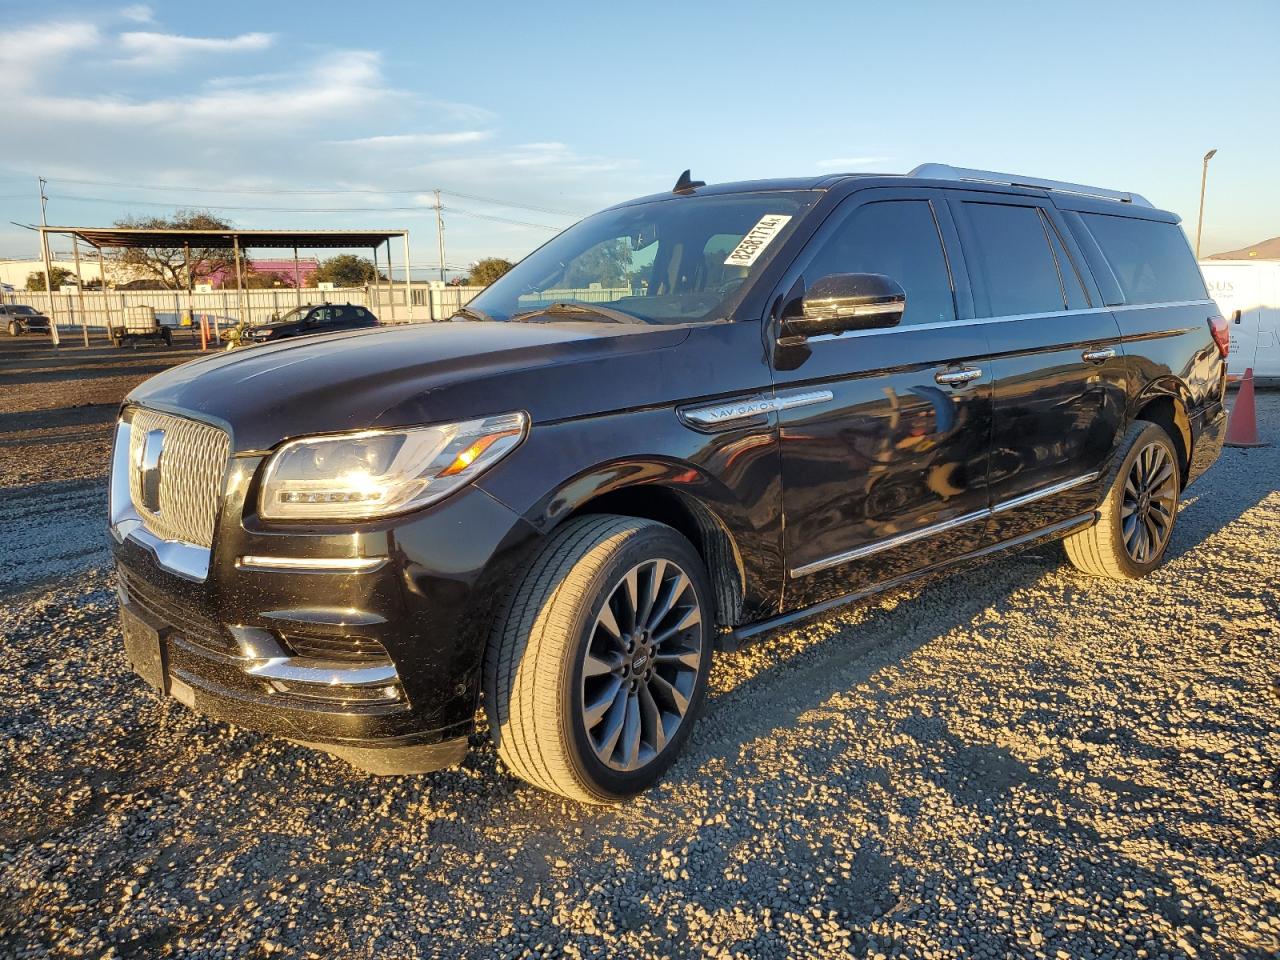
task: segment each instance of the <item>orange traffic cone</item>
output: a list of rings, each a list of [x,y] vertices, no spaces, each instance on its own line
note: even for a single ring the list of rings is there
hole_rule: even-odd
[[[1240,383],[1235,403],[1231,408],[1225,444],[1234,447],[1257,447],[1269,445],[1260,438],[1257,426],[1254,389],[1253,368],[1247,368]]]

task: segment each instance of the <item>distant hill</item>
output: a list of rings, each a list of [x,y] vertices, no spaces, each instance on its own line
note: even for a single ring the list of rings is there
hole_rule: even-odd
[[[1249,259],[1280,260],[1280,237],[1274,237],[1234,251],[1223,252],[1211,255],[1206,259]]]

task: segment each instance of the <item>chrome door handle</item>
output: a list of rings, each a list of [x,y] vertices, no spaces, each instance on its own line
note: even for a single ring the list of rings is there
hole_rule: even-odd
[[[1100,363],[1107,360],[1112,359],[1116,356],[1116,351],[1111,348],[1104,348],[1084,351],[1082,355],[1083,360],[1094,363]]]
[[[939,385],[959,386],[982,377],[983,373],[980,368],[967,367],[958,370],[937,372],[934,378]]]

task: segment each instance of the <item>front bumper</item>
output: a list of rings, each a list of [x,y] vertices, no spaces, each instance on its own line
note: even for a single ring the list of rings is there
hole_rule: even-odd
[[[323,749],[376,774],[423,772],[458,762],[465,753],[477,706],[481,658],[502,583],[538,537],[535,530],[486,493],[471,487],[424,511],[375,524],[332,526],[263,524],[253,510],[258,457],[233,458],[226,475],[226,491],[205,571],[166,567],[166,554],[136,528],[115,528],[111,539],[119,576],[122,617],[133,634],[153,634],[162,671],[149,675],[131,649],[135,669],[159,688],[204,715]],[[333,561],[372,561],[347,568]]]

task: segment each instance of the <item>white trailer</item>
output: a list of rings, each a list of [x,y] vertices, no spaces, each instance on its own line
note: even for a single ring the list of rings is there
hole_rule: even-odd
[[[1209,292],[1227,321],[1231,339],[1228,363],[1229,374],[1233,379],[1242,376],[1247,368],[1253,367],[1255,378],[1280,382],[1280,260],[1203,260],[1200,264]]]

